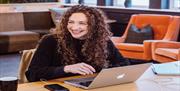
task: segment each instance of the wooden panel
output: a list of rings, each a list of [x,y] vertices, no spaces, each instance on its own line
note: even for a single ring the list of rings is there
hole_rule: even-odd
[[[51,18],[50,12],[24,12],[23,15],[24,16],[25,30],[41,29],[49,29],[53,27],[54,27],[54,25]]]
[[[0,13],[0,32],[1,32],[5,31],[3,32],[10,31],[23,31],[24,29],[24,25],[23,14],[21,13]]]

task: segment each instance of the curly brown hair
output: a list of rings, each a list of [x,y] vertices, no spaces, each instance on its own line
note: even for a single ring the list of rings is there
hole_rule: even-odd
[[[108,67],[109,61],[107,58],[109,53],[107,47],[107,43],[112,35],[113,34],[109,31],[109,27],[108,24],[104,21],[107,19],[104,14],[101,10],[95,8],[82,5],[76,5],[67,10],[60,20],[60,22],[57,28],[57,34],[56,32],[58,39],[58,53],[59,51],[62,55],[63,53],[63,58],[65,59],[63,63],[66,65],[69,64],[73,64],[78,62],[82,62],[82,61],[90,64],[94,67],[97,68],[101,68]],[[85,36],[87,36],[82,45],[81,52],[86,59],[87,60],[83,60],[79,59],[76,51],[74,45],[74,39],[68,31],[67,27],[69,19],[69,17],[74,13],[81,13],[85,14],[88,20],[87,25],[88,23],[88,34]]]

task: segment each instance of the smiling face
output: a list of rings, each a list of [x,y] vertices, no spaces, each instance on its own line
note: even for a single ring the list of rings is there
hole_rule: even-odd
[[[86,34],[88,33],[88,22],[87,24],[88,21],[86,15],[82,13],[73,13],[69,18],[68,24],[67,27],[68,31],[69,31],[73,38],[80,39],[84,39]]]

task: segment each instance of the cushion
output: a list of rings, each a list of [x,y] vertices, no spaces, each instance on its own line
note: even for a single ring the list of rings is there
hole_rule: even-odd
[[[53,21],[56,26],[57,26],[58,22],[59,23],[61,16],[65,13],[63,12],[67,11],[68,8],[50,8],[49,11],[51,12],[51,16]]]
[[[147,25],[141,28],[142,29],[137,28],[134,24],[131,24],[128,31],[127,36],[125,40],[125,43],[134,43],[143,44],[143,41],[146,40],[152,40],[153,38],[153,34],[152,27],[149,25]]]
[[[14,52],[21,51],[21,50],[34,48],[37,44],[39,39],[39,34],[34,32],[28,31],[14,31],[10,32],[1,32],[0,35],[0,40],[1,38],[0,45],[0,53]]]
[[[34,32],[28,31],[13,31],[9,32],[2,32],[0,33],[0,37],[3,39],[3,37],[8,37],[8,40],[3,40],[5,41],[11,42],[15,42],[30,41],[34,41],[39,40],[39,34]]]

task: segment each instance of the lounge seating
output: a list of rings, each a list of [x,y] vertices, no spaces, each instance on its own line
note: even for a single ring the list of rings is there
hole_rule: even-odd
[[[116,47],[117,47],[124,57],[134,59],[138,59],[148,61],[152,60],[151,45],[152,42],[156,40],[177,40],[177,37],[179,33],[180,19],[180,17],[179,16],[165,15],[147,14],[136,14],[132,16],[124,33],[123,36],[119,37],[112,37],[112,41],[113,41]],[[150,24],[154,33],[154,37],[153,40],[145,40],[144,39],[143,44],[131,43],[125,43],[125,39],[126,41],[128,31],[131,25],[132,24],[133,24],[137,26],[139,28],[141,28],[146,25]]]
[[[35,48],[35,47],[38,42],[39,38],[39,34],[35,32],[27,31],[12,31],[10,32],[1,32],[0,35],[1,42],[0,43],[0,53],[15,52],[27,49]]]
[[[54,24],[51,18],[50,12],[46,12],[40,11],[38,12],[16,12],[4,13],[0,13],[0,49],[0,53],[5,53],[22,51],[23,50],[35,48],[39,40],[43,35],[48,33],[50,28],[54,27]]]

